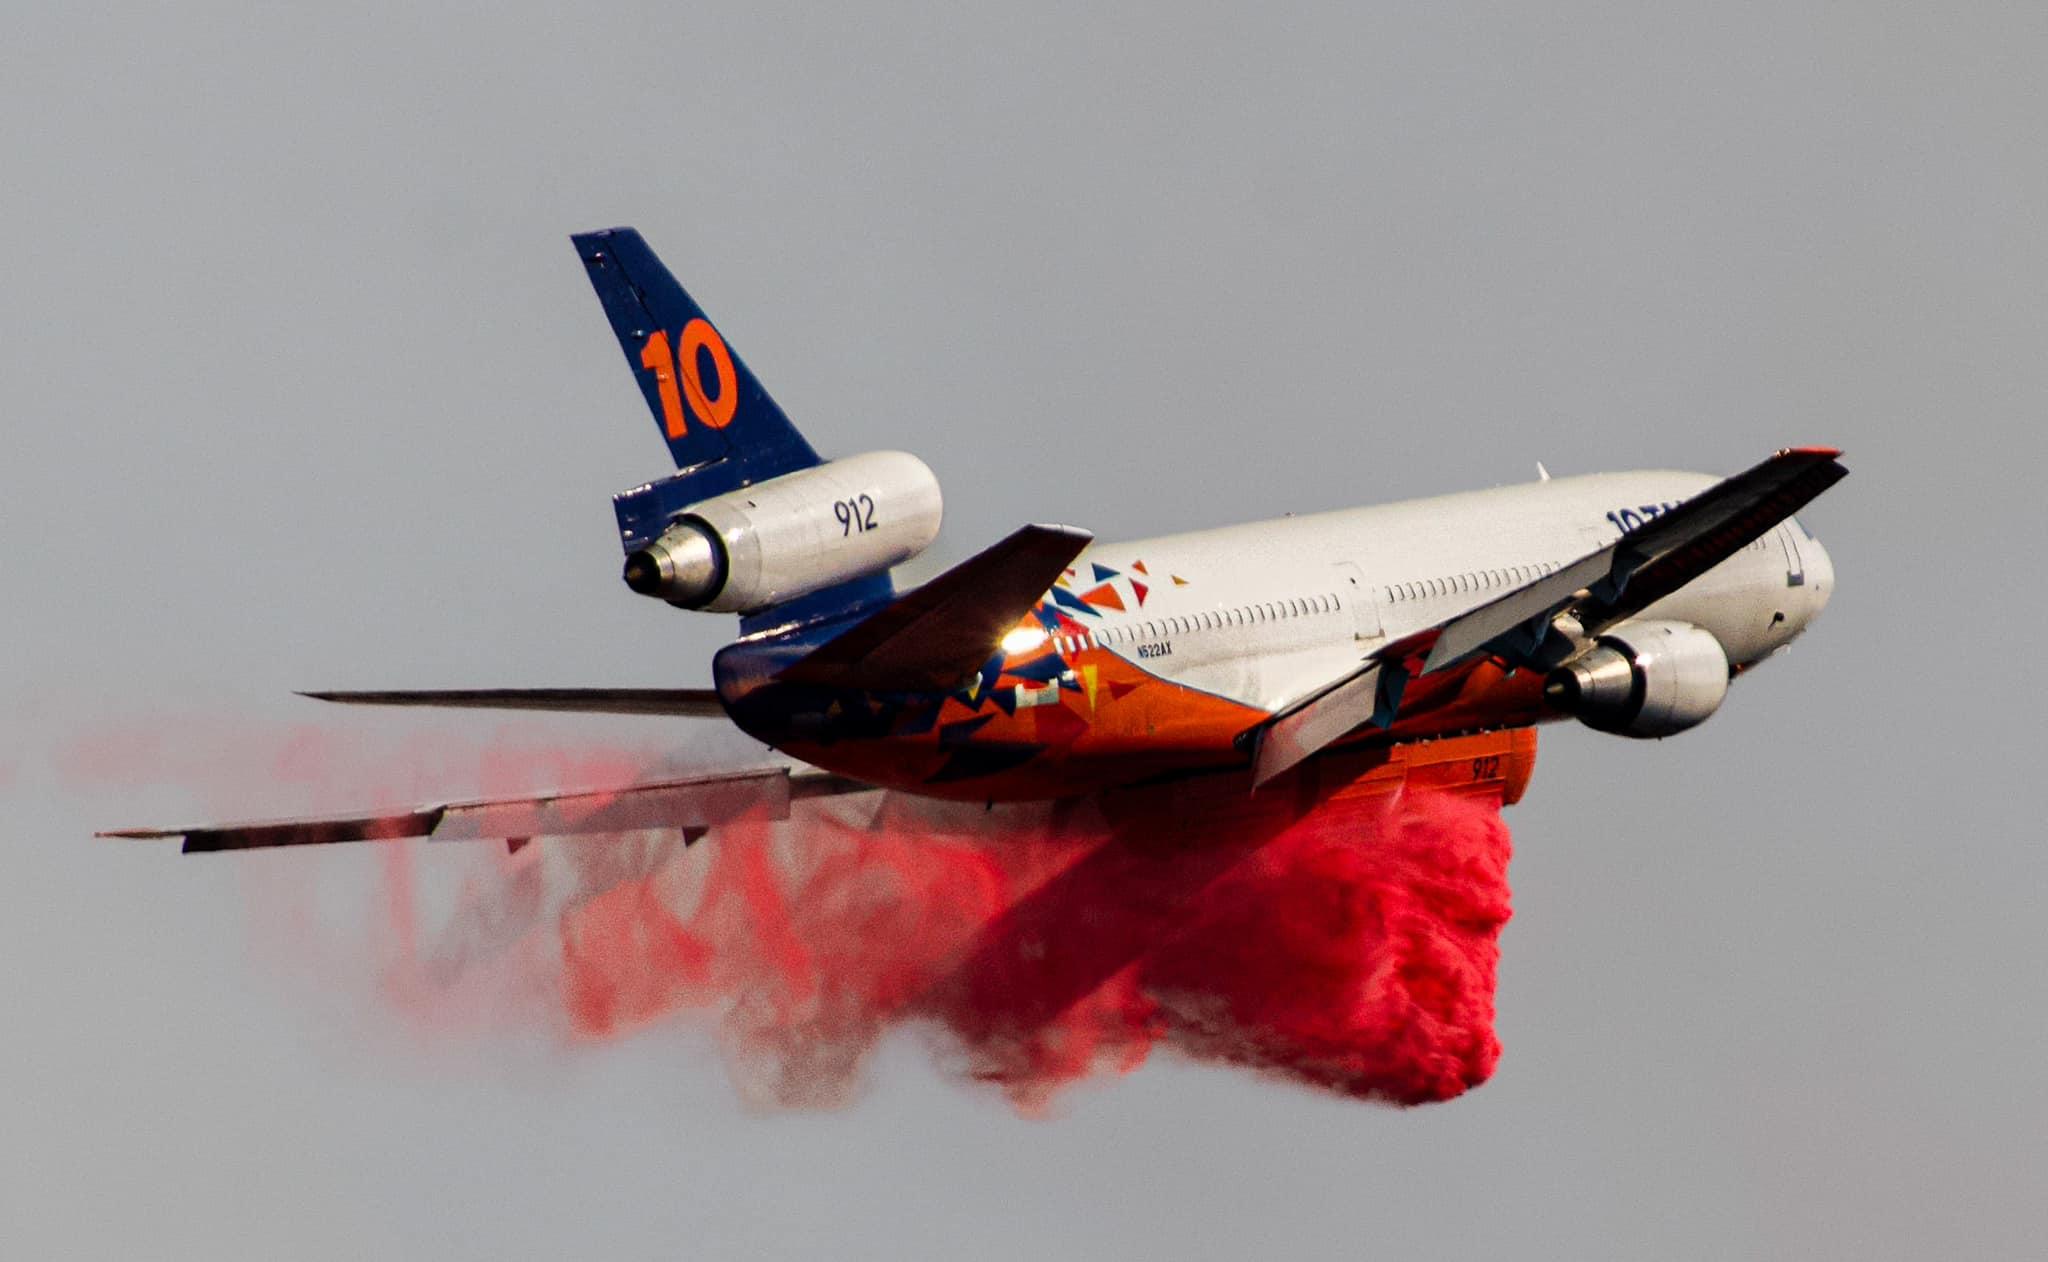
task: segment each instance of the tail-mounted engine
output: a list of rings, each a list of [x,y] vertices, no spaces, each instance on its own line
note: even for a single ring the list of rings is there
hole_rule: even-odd
[[[689,505],[656,537],[628,554],[622,576],[632,590],[687,608],[729,612],[749,612],[889,568],[922,552],[935,539],[943,515],[938,481],[922,460],[903,452],[876,452],[840,459],[773,478]]]
[[[1550,702],[1598,730],[1640,738],[1661,738],[1695,726],[1717,711],[1729,687],[1730,665],[1724,649],[1710,632],[1687,623],[1649,620],[1625,623],[1602,635],[1593,648],[1549,674],[1544,691]]]

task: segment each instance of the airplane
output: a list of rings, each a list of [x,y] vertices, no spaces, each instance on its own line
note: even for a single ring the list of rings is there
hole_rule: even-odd
[[[677,471],[614,496],[627,587],[681,609],[738,615],[740,635],[712,658],[712,687],[307,692],[336,703],[723,717],[801,765],[750,768],[581,793],[437,804],[406,811],[263,823],[109,830],[100,836],[182,839],[187,853],[403,837],[504,840],[514,851],[535,837],[674,828],[688,841],[747,813],[787,819],[792,800],[882,789],[987,803],[1069,798],[1159,786],[1182,801],[1314,801],[1428,785],[1519,800],[1533,770],[1536,725],[1566,719],[1628,738],[1667,738],[1713,716],[1735,680],[1800,636],[1827,603],[1836,581],[1829,553],[1792,515],[1847,474],[1835,448],[1787,447],[1731,478],[1656,470],[1541,478],[1533,483],[1110,544],[1070,525],[1029,524],[921,586],[899,594],[889,572],[933,544],[943,515],[939,482],[918,457],[893,450],[822,459],[636,230],[621,227],[571,237]]]

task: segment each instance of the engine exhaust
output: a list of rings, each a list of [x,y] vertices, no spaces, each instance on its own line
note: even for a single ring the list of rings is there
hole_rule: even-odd
[[[628,554],[621,576],[628,587],[638,594],[659,598],[685,608],[697,608],[715,598],[725,583],[726,566],[722,547],[690,519],[677,522],[646,547]]]

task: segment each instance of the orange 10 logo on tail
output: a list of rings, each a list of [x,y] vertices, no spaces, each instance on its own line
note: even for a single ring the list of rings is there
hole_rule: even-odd
[[[701,423],[718,430],[731,423],[737,408],[736,376],[731,356],[721,336],[708,321],[700,317],[687,322],[673,349],[665,329],[650,333],[640,355],[641,366],[655,374],[667,437],[675,440],[688,432],[683,402],[686,395],[690,411]],[[699,349],[707,351],[717,378],[715,395],[707,392],[700,371]]]

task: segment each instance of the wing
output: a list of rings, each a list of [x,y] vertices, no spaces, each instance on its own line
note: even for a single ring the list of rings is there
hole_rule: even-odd
[[[472,708],[707,717],[724,717],[725,711],[714,689],[630,689],[564,688],[556,689],[516,689],[381,691],[311,691],[298,694],[317,700],[347,704]]]
[[[1088,532],[1065,526],[1029,525],[893,602],[784,670],[780,677],[791,682],[895,691],[951,689],[980,669],[997,650],[1001,637],[1025,617],[1093,538]]]
[[[184,854],[342,842],[426,838],[436,841],[490,839],[507,841],[514,851],[534,837],[614,833],[655,828],[676,828],[691,842],[713,827],[744,817],[787,819],[792,799],[867,791],[871,786],[831,774],[778,767],[701,777],[642,783],[615,790],[480,800],[432,805],[388,813],[361,813],[338,817],[156,829],[145,828],[102,831],[99,837],[152,839],[182,837]]]
[[[1598,635],[1708,572],[1847,475],[1835,448],[1785,449],[1741,474],[1726,479],[1610,545],[1449,620],[1384,645],[1358,667],[1280,711],[1256,733],[1254,784],[1262,784],[1364,723],[1390,726],[1408,678],[1450,668],[1480,654],[1495,654],[1516,666],[1533,665],[1559,614],[1568,614],[1587,636]]]
[[[1530,653],[1551,617],[1567,608],[1589,635],[1599,634],[1691,582],[1741,550],[1847,475],[1835,448],[1784,449],[1741,474],[1726,479],[1602,549],[1520,589],[1513,590],[1411,640],[1429,639],[1423,674],[1460,662],[1505,637],[1502,649]],[[1418,647],[1405,641],[1389,648],[1404,658]]]

